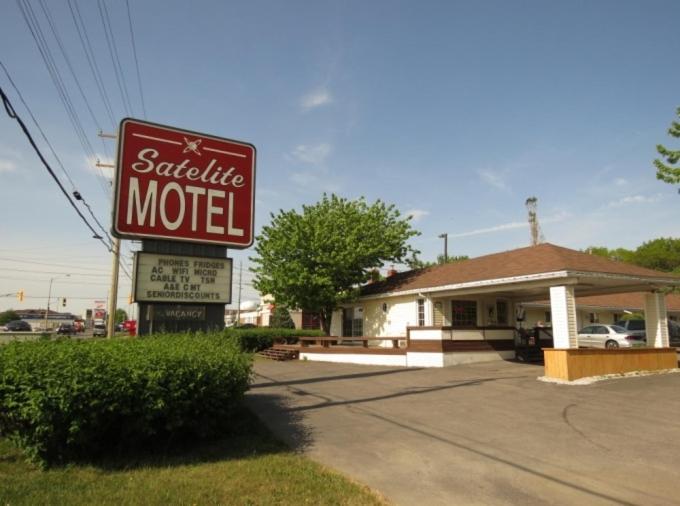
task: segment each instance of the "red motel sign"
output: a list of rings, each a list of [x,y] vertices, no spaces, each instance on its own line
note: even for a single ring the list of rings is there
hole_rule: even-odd
[[[216,244],[240,249],[250,246],[253,241],[255,170],[255,147],[251,144],[127,118],[120,123],[112,233],[117,237],[133,239],[157,239]]]

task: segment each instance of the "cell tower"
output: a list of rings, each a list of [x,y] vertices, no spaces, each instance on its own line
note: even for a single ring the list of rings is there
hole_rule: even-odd
[[[538,221],[537,214],[537,198],[533,196],[526,199],[525,205],[528,211],[528,218],[531,234],[531,245],[534,246],[544,242],[545,239],[542,232]]]

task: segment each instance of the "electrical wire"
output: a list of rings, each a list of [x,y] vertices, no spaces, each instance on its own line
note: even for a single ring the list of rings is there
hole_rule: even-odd
[[[85,152],[87,158],[93,160],[97,158],[96,154],[85,132],[83,125],[71,99],[53,55],[48,44],[37,17],[28,0],[16,0],[23,17],[36,44],[61,101],[69,117],[75,133]],[[103,174],[100,169],[98,182],[102,191],[107,199],[111,199],[110,190]],[[60,42],[55,30],[55,38]],[[43,14],[48,17],[46,9]]]
[[[68,115],[78,139],[87,155],[92,158],[96,158],[95,152],[84,130],[77,112],[74,107],[55,61],[35,13],[27,0],[17,0],[17,4],[41,55],[62,103]]]
[[[91,271],[108,271],[108,269],[103,268],[85,267],[75,266],[67,264],[59,264],[51,262],[43,262],[32,260],[27,260],[18,258],[6,257],[0,257],[0,260],[14,262],[19,263],[23,263],[37,265],[44,265],[54,267],[61,267],[69,269],[77,269]]]
[[[2,99],[5,110],[9,117],[16,120],[43,164],[50,175],[56,183],[70,204],[88,228],[93,234],[93,238],[98,239],[109,250],[109,246],[104,240],[95,230],[78,208],[47,161],[38,147],[28,129],[22,119],[17,114],[4,90],[0,87],[0,95]]]
[[[75,8],[71,0],[67,0],[68,6],[80,40],[82,48],[85,53],[87,61],[94,78],[101,99],[104,105],[112,125],[114,131],[116,128],[116,122],[114,119],[114,114],[111,103],[106,90],[92,47],[78,4],[74,0]]]
[[[99,11],[110,56],[113,64],[114,72],[121,96],[124,108],[129,116],[132,116],[132,106],[130,102],[128,92],[119,58],[114,36],[106,6],[103,0],[98,0],[97,4]]]
[[[133,52],[136,69],[137,82],[138,84],[142,109],[144,120],[147,116],[142,84],[140,70],[135,39],[130,7],[129,0],[125,0],[126,2],[127,11],[129,24],[131,39]]]
[[[4,271],[8,270],[12,272],[24,272],[28,273],[49,274],[56,274],[54,275],[63,274],[69,274],[72,276],[101,277],[105,277],[109,275],[107,274],[81,273],[70,273],[58,271],[45,271],[30,269],[21,269],[5,267],[0,267],[0,271]]]
[[[71,184],[73,190],[73,194],[75,198],[83,203],[98,226],[102,230],[111,245],[112,240],[107,231],[102,225],[94,214],[90,206],[81,194],[77,190],[74,182],[43,130],[40,126],[32,111],[24,99],[20,91],[16,85],[4,64],[0,60],[0,65],[19,98],[29,114],[33,122],[65,175]]]
[[[87,97],[84,92],[79,79],[74,69],[70,59],[58,33],[50,11],[45,2],[45,0],[39,0],[39,4],[55,39],[72,77],[84,102],[92,120],[99,130],[101,131],[102,127],[93,111],[92,107]],[[111,158],[111,154],[107,152],[107,157]]]

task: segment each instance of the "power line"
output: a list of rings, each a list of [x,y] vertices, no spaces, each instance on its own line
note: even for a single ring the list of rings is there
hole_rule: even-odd
[[[56,41],[73,79],[78,89],[92,120],[99,130],[103,130],[95,114],[94,113],[90,103],[85,94],[66,50],[62,42],[52,18],[51,13],[44,0],[39,0],[40,6]],[[107,153],[109,157],[111,156]]]
[[[90,40],[77,3],[75,3],[75,9],[70,0],[67,0],[73,21],[76,27],[81,44],[86,56],[87,61],[96,83],[100,97],[101,98],[111,122],[112,127],[115,131],[116,123],[112,107],[94,54]]]
[[[87,202],[77,190],[75,184],[67,170],[40,126],[32,111],[24,99],[22,94],[16,85],[4,64],[0,60],[0,66],[3,70],[22,103],[26,109],[39,132],[65,175],[71,184],[73,191],[74,198],[82,202],[96,223],[103,232],[111,244],[111,239],[107,231],[102,225],[94,214],[90,206]]]
[[[39,51],[71,123],[75,133],[88,158],[95,159],[96,154],[85,132],[83,125],[71,99],[64,81],[46,39],[36,15],[28,0],[16,0],[19,8]],[[99,184],[105,196],[110,199],[110,192],[107,184],[103,181],[104,177],[100,172]],[[51,26],[51,20],[48,12],[45,8],[43,11],[48,22]],[[60,47],[60,40],[54,28],[53,33]],[[65,59],[70,62],[64,52]]]
[[[108,250],[108,246],[101,236],[99,236],[92,226],[80,211],[67,192],[49,164],[44,157],[27,128],[22,119],[18,116],[4,90],[0,86],[0,94],[6,111],[9,117],[15,119],[19,124],[22,130],[28,139],[33,148],[48,172],[57,184],[68,201],[82,220],[93,234],[93,238],[100,240]]]
[[[124,108],[128,115],[132,115],[132,107],[129,98],[128,92],[119,58],[114,36],[106,6],[103,0],[98,0],[97,4],[105,34],[105,37],[113,65],[114,72],[121,96]]]
[[[144,120],[147,116],[146,110],[142,85],[140,70],[135,40],[129,0],[126,0],[126,4],[129,24],[132,44],[133,53],[135,62],[136,70],[137,81],[139,89],[141,103]]]
[[[36,44],[61,101],[68,115],[80,143],[88,156],[96,158],[95,152],[87,137],[77,112],[74,107],[55,61],[35,13],[27,0],[16,0],[23,17]]]
[[[42,271],[40,270],[26,269],[8,268],[0,266],[0,271],[8,270],[14,272],[22,272],[40,274],[66,274],[68,272],[56,271]],[[105,277],[109,275],[107,274],[81,273],[80,273],[68,273],[72,276],[101,277]]]
[[[61,267],[69,269],[77,269],[91,271],[108,271],[104,268],[82,267],[66,264],[57,264],[49,262],[43,262],[32,260],[28,260],[16,258],[6,257],[0,257],[0,261],[5,261],[38,265],[44,265],[54,267]]]

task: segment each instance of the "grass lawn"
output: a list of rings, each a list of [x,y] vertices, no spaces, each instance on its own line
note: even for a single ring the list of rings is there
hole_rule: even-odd
[[[249,435],[231,436],[220,441],[193,446],[188,449],[173,449],[162,454],[128,456],[87,464],[73,464],[67,467],[44,470],[25,462],[22,453],[6,440],[0,439],[0,505],[25,505],[48,504],[52,505],[131,504],[157,505],[175,504],[198,505],[224,504],[245,505],[385,505],[384,501],[369,490],[291,451],[273,437],[253,415],[245,413]]]

